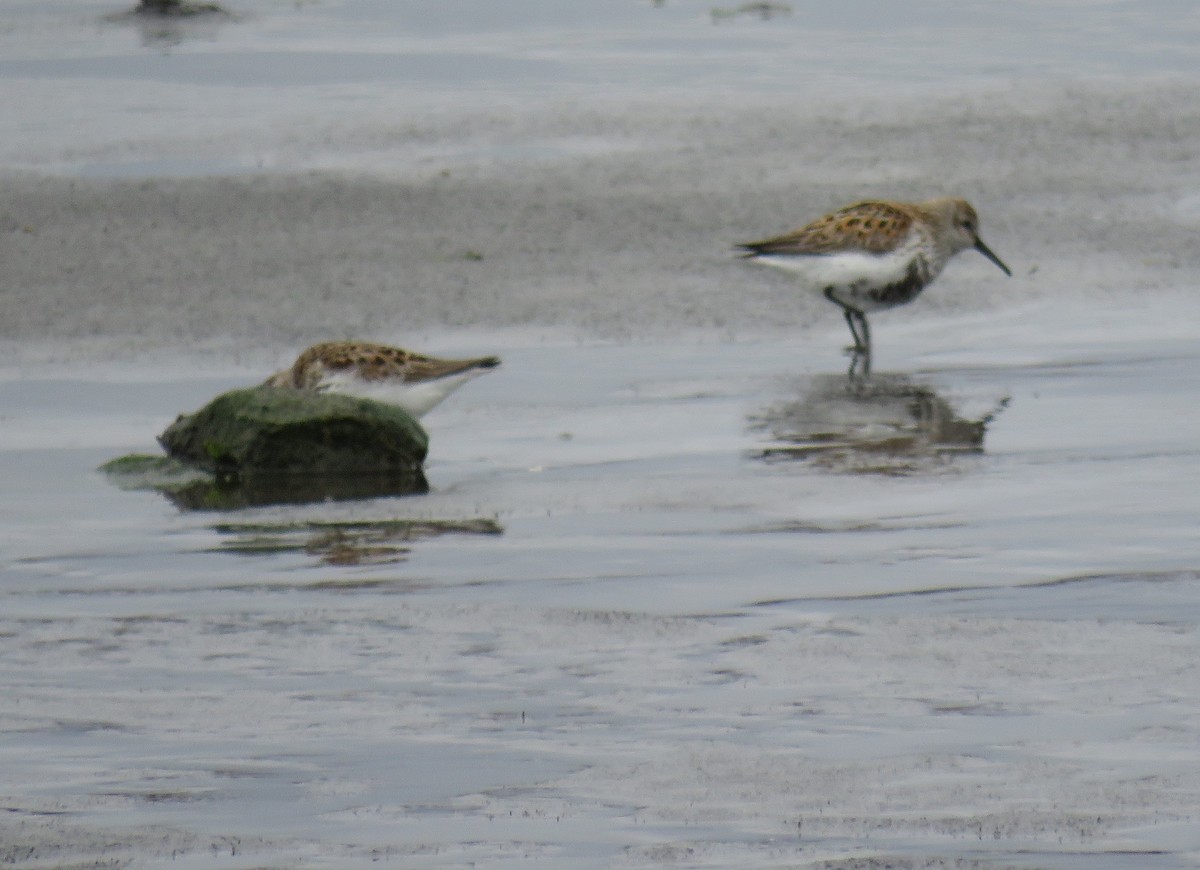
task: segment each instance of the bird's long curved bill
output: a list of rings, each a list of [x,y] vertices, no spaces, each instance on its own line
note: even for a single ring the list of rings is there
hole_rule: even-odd
[[[981,239],[976,238],[974,248],[986,257],[1001,269],[1007,275],[1011,277],[1011,270],[1002,262],[998,256],[987,247]]]

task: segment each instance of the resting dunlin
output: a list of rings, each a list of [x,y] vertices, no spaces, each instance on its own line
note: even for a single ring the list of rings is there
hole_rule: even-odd
[[[464,359],[440,359],[381,344],[355,341],[335,341],[314,345],[303,352],[291,367],[276,373],[264,382],[267,386],[311,391],[340,393],[396,405],[418,418],[426,413],[464,383],[499,366],[500,358],[493,356]]]

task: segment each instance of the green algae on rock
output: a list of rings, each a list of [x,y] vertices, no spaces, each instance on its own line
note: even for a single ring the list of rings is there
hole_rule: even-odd
[[[224,393],[193,414],[181,415],[157,439],[169,456],[227,478],[264,474],[342,475],[420,472],[428,447],[428,434],[410,414],[395,406],[342,395],[296,391],[263,386]]]
[[[168,456],[141,454],[130,454],[109,461],[100,466],[98,470],[106,475],[121,489],[156,489],[162,491],[181,490],[197,484],[212,483],[216,475]]]
[[[278,503],[298,503],[426,493],[429,489],[421,467],[428,448],[428,435],[413,417],[396,406],[340,395],[260,387],[223,393],[194,414],[182,415],[158,437],[168,456],[133,455],[114,459],[99,468],[122,488],[156,489],[179,507],[190,510],[217,510]]]

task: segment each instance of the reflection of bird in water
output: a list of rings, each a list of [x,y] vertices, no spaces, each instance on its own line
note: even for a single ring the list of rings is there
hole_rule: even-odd
[[[264,384],[268,386],[320,392],[342,393],[398,406],[419,418],[465,383],[498,367],[501,359],[494,356],[460,359],[440,359],[381,344],[353,341],[336,341],[314,345],[303,352],[291,367],[274,374]]]
[[[233,16],[216,2],[202,2],[202,0],[142,0],[134,10],[137,15],[171,17]]]
[[[752,429],[768,433],[771,441],[756,454],[767,462],[805,461],[830,471],[903,475],[945,468],[957,455],[982,453],[987,426],[1008,403],[1008,397],[1001,397],[992,411],[977,419],[964,419],[932,387],[915,382],[904,374],[883,374],[866,381],[853,381],[840,376],[819,376],[806,383],[799,398],[781,403],[751,418]]]
[[[895,307],[912,301],[938,276],[950,258],[969,247],[979,251],[1010,276],[1012,271],[980,240],[978,218],[973,208],[962,199],[941,198],[919,203],[867,201],[845,207],[786,234],[740,245],[746,258],[799,274],[808,284],[841,307],[854,340],[853,353],[870,357],[871,343],[866,313]]]
[[[187,38],[206,39],[214,37],[220,25],[229,22],[240,20],[241,16],[224,8],[220,3],[203,0],[141,0],[134,8],[105,16],[106,20],[115,23],[133,23],[140,28],[143,45],[168,48],[182,44]]]

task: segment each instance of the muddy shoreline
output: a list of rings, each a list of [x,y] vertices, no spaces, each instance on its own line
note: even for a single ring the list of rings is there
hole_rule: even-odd
[[[747,267],[732,255],[734,242],[790,226],[846,201],[883,194],[902,199],[952,193],[975,201],[991,244],[1013,262],[1016,278],[1004,281],[980,258],[960,257],[918,304],[886,315],[879,328],[933,311],[982,311],[1046,298],[1078,302],[1180,288],[1200,269],[1192,240],[1197,192],[1179,184],[1190,171],[1185,144],[1200,135],[1190,90],[1170,83],[1131,91],[1077,88],[1031,102],[996,92],[945,98],[911,116],[893,107],[893,116],[769,111],[768,104],[702,110],[695,105],[547,111],[430,122],[413,140],[511,136],[510,157],[424,158],[397,172],[319,171],[206,178],[120,180],[8,174],[2,214],[7,288],[0,300],[0,337],[9,342],[121,341],[153,351],[177,342],[280,347],[345,336],[399,338],[429,330],[518,326],[563,330],[582,338],[644,338],[690,330],[731,337],[747,331],[790,330],[829,320],[825,303],[798,293],[787,277]],[[566,141],[591,134],[622,142],[597,154],[524,160],[521,143]]]

